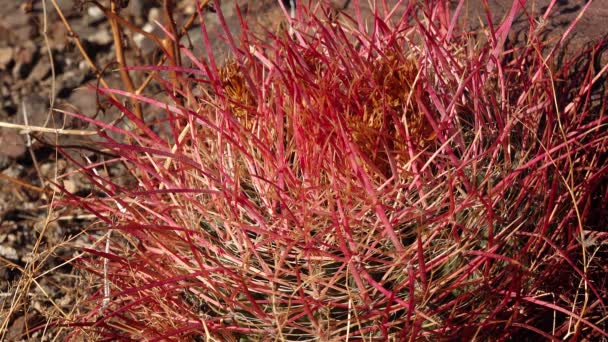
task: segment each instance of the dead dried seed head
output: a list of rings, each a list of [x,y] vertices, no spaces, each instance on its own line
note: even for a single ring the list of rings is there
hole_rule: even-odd
[[[418,74],[418,67],[414,59],[400,52],[387,53],[387,55],[377,57],[369,70],[373,77],[369,80],[362,80],[366,83],[354,88],[355,96],[359,96],[364,103],[363,113],[348,113],[347,121],[351,129],[354,140],[365,153],[371,156],[373,161],[383,170],[388,171],[389,167],[387,158],[385,154],[387,150],[400,158],[402,163],[406,163],[409,159],[407,155],[408,147],[407,138],[417,150],[422,150],[434,140],[436,134],[416,104],[415,91],[424,92],[416,81]],[[408,138],[396,127],[407,125]],[[426,106],[430,108],[428,102]]]
[[[253,116],[254,111],[247,107],[256,106],[256,100],[252,91],[248,86],[244,76],[240,67],[236,61],[230,60],[219,69],[219,76],[222,83],[222,88],[227,98],[226,101],[232,114],[241,121],[245,128],[250,129],[252,126],[255,119]]]

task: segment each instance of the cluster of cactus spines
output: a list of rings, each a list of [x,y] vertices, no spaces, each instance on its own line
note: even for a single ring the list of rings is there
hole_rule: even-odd
[[[108,338],[178,339],[187,337],[214,340],[346,340],[350,338],[405,340],[448,338],[502,339],[537,335],[553,339],[606,337],[605,273],[605,228],[597,226],[597,213],[607,209],[598,202],[606,197],[606,96],[593,100],[602,75],[567,61],[558,68],[551,67],[538,35],[504,53],[499,35],[511,27],[508,19],[496,30],[480,30],[486,39],[477,42],[442,5],[428,1],[408,4],[402,18],[374,17],[368,29],[363,21],[343,15],[338,21],[299,3],[289,31],[258,40],[242,28],[240,43],[224,29],[235,58],[217,67],[212,55],[196,56],[182,48],[192,67],[140,67],[133,70],[156,70],[170,100],[161,100],[114,89],[97,89],[101,94],[127,97],[165,110],[171,133],[166,138],[114,101],[140,129],[133,132],[105,126],[130,138],[123,141],[107,137],[106,145],[127,166],[138,185],[125,188],[83,166],[83,170],[108,197],[67,199],[99,215],[101,228],[116,231],[106,252],[92,250],[82,266],[99,276],[99,290],[91,299],[89,313],[76,318],[77,333],[92,332]],[[171,70],[179,82],[161,77]],[[109,264],[107,273],[99,271],[104,259]],[[531,21],[530,36],[539,31]],[[74,113],[81,119],[103,124]]]

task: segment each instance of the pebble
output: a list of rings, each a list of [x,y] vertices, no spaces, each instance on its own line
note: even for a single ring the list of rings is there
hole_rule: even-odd
[[[38,82],[44,79],[50,75],[51,71],[51,67],[49,62],[47,58],[41,58],[31,71],[27,79],[30,82]]]
[[[87,13],[93,21],[96,21],[104,18],[104,13],[99,7],[92,5],[94,6],[90,6],[87,10]]]
[[[15,248],[8,246],[0,245],[0,256],[10,260],[19,260],[19,257]]]
[[[162,19],[162,13],[160,9],[161,8],[155,7],[153,8],[151,8],[148,14],[148,23],[154,23],[155,21],[159,21],[159,23]],[[151,31],[146,31],[149,32]]]
[[[13,68],[12,73],[13,78],[18,79],[22,79],[26,77],[29,73],[37,53],[37,48],[32,41],[28,41],[28,42],[16,48],[14,54],[14,58],[15,64]]]
[[[71,108],[66,108],[71,111],[74,111],[74,106],[76,112],[83,114],[87,116],[92,117],[97,113],[97,94],[93,91],[86,88],[77,89],[72,92],[67,101],[69,103]]]
[[[3,156],[15,159],[20,157],[24,155],[27,150],[25,144],[23,137],[16,129],[0,128],[0,155]]]
[[[156,43],[137,32],[134,36],[134,41],[138,48],[142,49],[142,55],[146,55],[150,53],[157,47]],[[162,33],[162,31],[158,25],[150,23],[146,23],[142,28],[145,32],[152,33],[158,35]]]
[[[95,43],[99,45],[107,45],[112,42],[112,37],[111,33],[107,30],[99,30],[92,34],[85,38],[87,39],[85,40]]]
[[[56,91],[59,93],[63,93],[68,94],[74,89],[82,85],[86,76],[84,72],[76,69],[72,69],[67,71],[59,76],[57,79],[57,87]]]
[[[0,155],[0,171],[4,170],[10,166],[12,162],[12,161],[13,160],[8,157],[1,154]],[[0,210],[2,207],[2,203],[0,200]]]
[[[137,19],[135,20],[141,23],[141,22],[145,15],[145,11],[146,7],[148,7],[150,1],[140,0],[130,0],[127,8],[132,15]]]
[[[0,25],[8,29],[11,35],[19,40],[23,42],[28,40],[34,36],[36,32],[32,19],[29,15],[19,10],[15,11],[9,15],[2,16],[0,19]]]
[[[21,102],[19,111],[16,119],[19,124],[25,124],[24,113],[27,115],[28,124],[32,126],[43,126],[46,124],[53,128],[52,123],[47,123],[47,120],[49,112],[49,99],[36,93],[34,93],[25,96]],[[56,122],[60,128],[61,126],[61,122]]]
[[[0,47],[0,70],[5,70],[9,63],[13,60],[14,54],[14,49],[11,47]]]

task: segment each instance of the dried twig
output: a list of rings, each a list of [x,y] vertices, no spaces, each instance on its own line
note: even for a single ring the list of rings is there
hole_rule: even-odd
[[[180,36],[177,31],[175,21],[173,15],[173,0],[163,0],[163,7],[165,18],[165,25],[168,31],[172,37],[169,37],[164,40],[166,49],[168,53],[169,61],[170,65],[174,67],[181,65],[180,48],[179,46]],[[178,87],[178,79],[176,71],[171,71],[171,80],[175,89]]]
[[[119,67],[119,72],[125,88],[130,92],[135,92],[135,87],[133,81],[127,69],[128,66],[124,54],[124,49],[122,35],[122,31],[118,22],[115,17],[109,19],[113,36],[113,38],[116,56],[116,61]],[[133,107],[134,113],[138,118],[143,119],[141,104],[139,101],[132,99],[131,104]],[[111,4],[110,9],[112,13],[117,15],[121,8],[116,0],[111,0]]]
[[[92,59],[86,51],[82,43],[78,34],[74,30],[57,3],[57,0],[51,0],[58,14],[68,33],[68,35],[73,41],[77,48],[89,67],[104,87],[109,87],[108,83],[105,80],[100,70]]]
[[[4,122],[0,122],[0,127],[8,128],[21,129],[20,134],[28,134],[32,132],[50,133],[62,135],[77,135],[84,136],[95,135],[98,133],[94,131],[81,130],[71,129],[60,129],[44,127],[27,125],[15,124]]]

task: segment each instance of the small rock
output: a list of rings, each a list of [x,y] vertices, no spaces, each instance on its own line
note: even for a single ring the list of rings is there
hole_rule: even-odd
[[[0,256],[10,260],[19,260],[19,257],[17,252],[15,248],[8,246],[0,245]]]
[[[4,170],[9,167],[11,163],[11,159],[6,156],[0,154],[0,171]],[[2,209],[1,200],[0,203],[0,212]]]
[[[112,41],[112,37],[109,31],[107,30],[99,30],[85,38],[87,39],[86,40],[93,43],[100,45],[107,45],[111,43]]]
[[[58,85],[56,91],[63,97],[68,96],[71,92],[74,89],[83,84],[86,74],[82,71],[77,69],[73,69],[66,72],[59,76],[57,80]]]
[[[44,79],[49,75],[51,71],[51,67],[49,61],[45,58],[41,58],[31,71],[29,76],[28,77],[28,81],[33,82],[38,82]]]
[[[21,4],[20,7],[21,11],[22,11],[27,14],[28,13],[30,13],[33,9],[33,5],[32,0],[28,1],[26,1]]]
[[[7,176],[14,178],[18,178],[22,176],[24,172],[25,167],[17,163],[14,163],[9,167],[3,170],[2,173]],[[9,241],[15,235],[9,235],[8,237]]]
[[[6,27],[10,32],[11,35],[22,42],[27,41],[31,38],[36,34],[35,26],[32,19],[30,15],[22,12],[23,11],[15,11],[5,16],[1,19],[2,26]]]
[[[140,22],[141,23],[145,17],[145,13],[147,9],[154,5],[154,2],[149,0],[130,0],[127,9],[136,19],[136,21]]]
[[[17,79],[21,79],[25,78],[30,73],[31,67],[33,63],[37,57],[37,49],[33,42],[29,41],[22,46],[19,46],[14,53],[15,64],[13,68],[12,73],[13,78]]]
[[[147,17],[148,23],[153,23],[156,21],[161,21],[162,19],[162,13],[160,9],[161,8],[155,7],[153,8],[151,8],[148,14],[148,19]]]
[[[13,59],[14,53],[14,49],[11,47],[0,47],[0,70],[5,70],[8,65]]]
[[[136,33],[134,36],[134,41],[138,48],[142,49],[142,55],[146,55],[152,52],[156,47],[157,49],[157,44],[140,33]],[[162,30],[158,25],[150,23],[146,23],[142,28],[145,32],[151,33],[154,35],[162,35]]]
[[[89,65],[85,60],[81,60],[78,64],[78,69],[81,70],[88,71],[90,69]]]
[[[63,185],[65,190],[71,193],[75,193],[79,190],[76,184],[73,180],[69,179],[67,179],[63,181]]]
[[[69,97],[67,102],[72,106],[76,107],[77,111],[78,112],[90,117],[93,117],[97,112],[97,94],[93,91],[89,89],[83,88],[85,89],[77,89],[71,93]],[[73,107],[67,110],[73,110]]]
[[[34,61],[38,49],[35,44],[31,41],[27,41],[25,44],[21,45],[16,49],[15,56],[15,60],[17,63],[30,64]]]
[[[20,316],[13,321],[7,332],[6,338],[10,341],[11,340],[16,341],[23,337],[23,333],[25,332],[27,325],[25,316]]]
[[[14,66],[12,72],[12,77],[18,80],[22,79],[28,75],[29,71],[29,66],[26,64],[17,62]]]
[[[50,23],[50,46],[52,46],[54,50],[59,51],[63,51],[66,47],[68,43],[69,36],[66,28],[61,21],[58,21]]]
[[[94,6],[90,6],[87,10],[87,14],[95,21],[99,20],[104,18],[104,13],[99,7],[92,5]]]
[[[47,122],[49,111],[49,99],[36,93],[26,95],[19,104],[20,108],[16,119],[19,124],[25,124],[24,113],[27,115],[27,124],[33,126],[42,126],[46,125],[52,127],[52,123]],[[61,122],[56,122],[60,128]]]
[[[100,25],[100,23],[106,19],[105,14],[101,9],[95,5],[92,5],[88,7],[81,23],[78,24],[85,25],[89,27],[94,27],[98,28]]]
[[[196,13],[196,6],[192,4],[186,4],[186,5],[182,10],[185,15],[192,15]]]
[[[18,158],[25,154],[26,150],[27,151],[23,137],[17,131],[13,129],[0,128],[0,155],[5,156],[11,158]]]
[[[40,173],[43,177],[47,178],[50,177],[53,171],[55,163],[45,163],[39,166]]]

